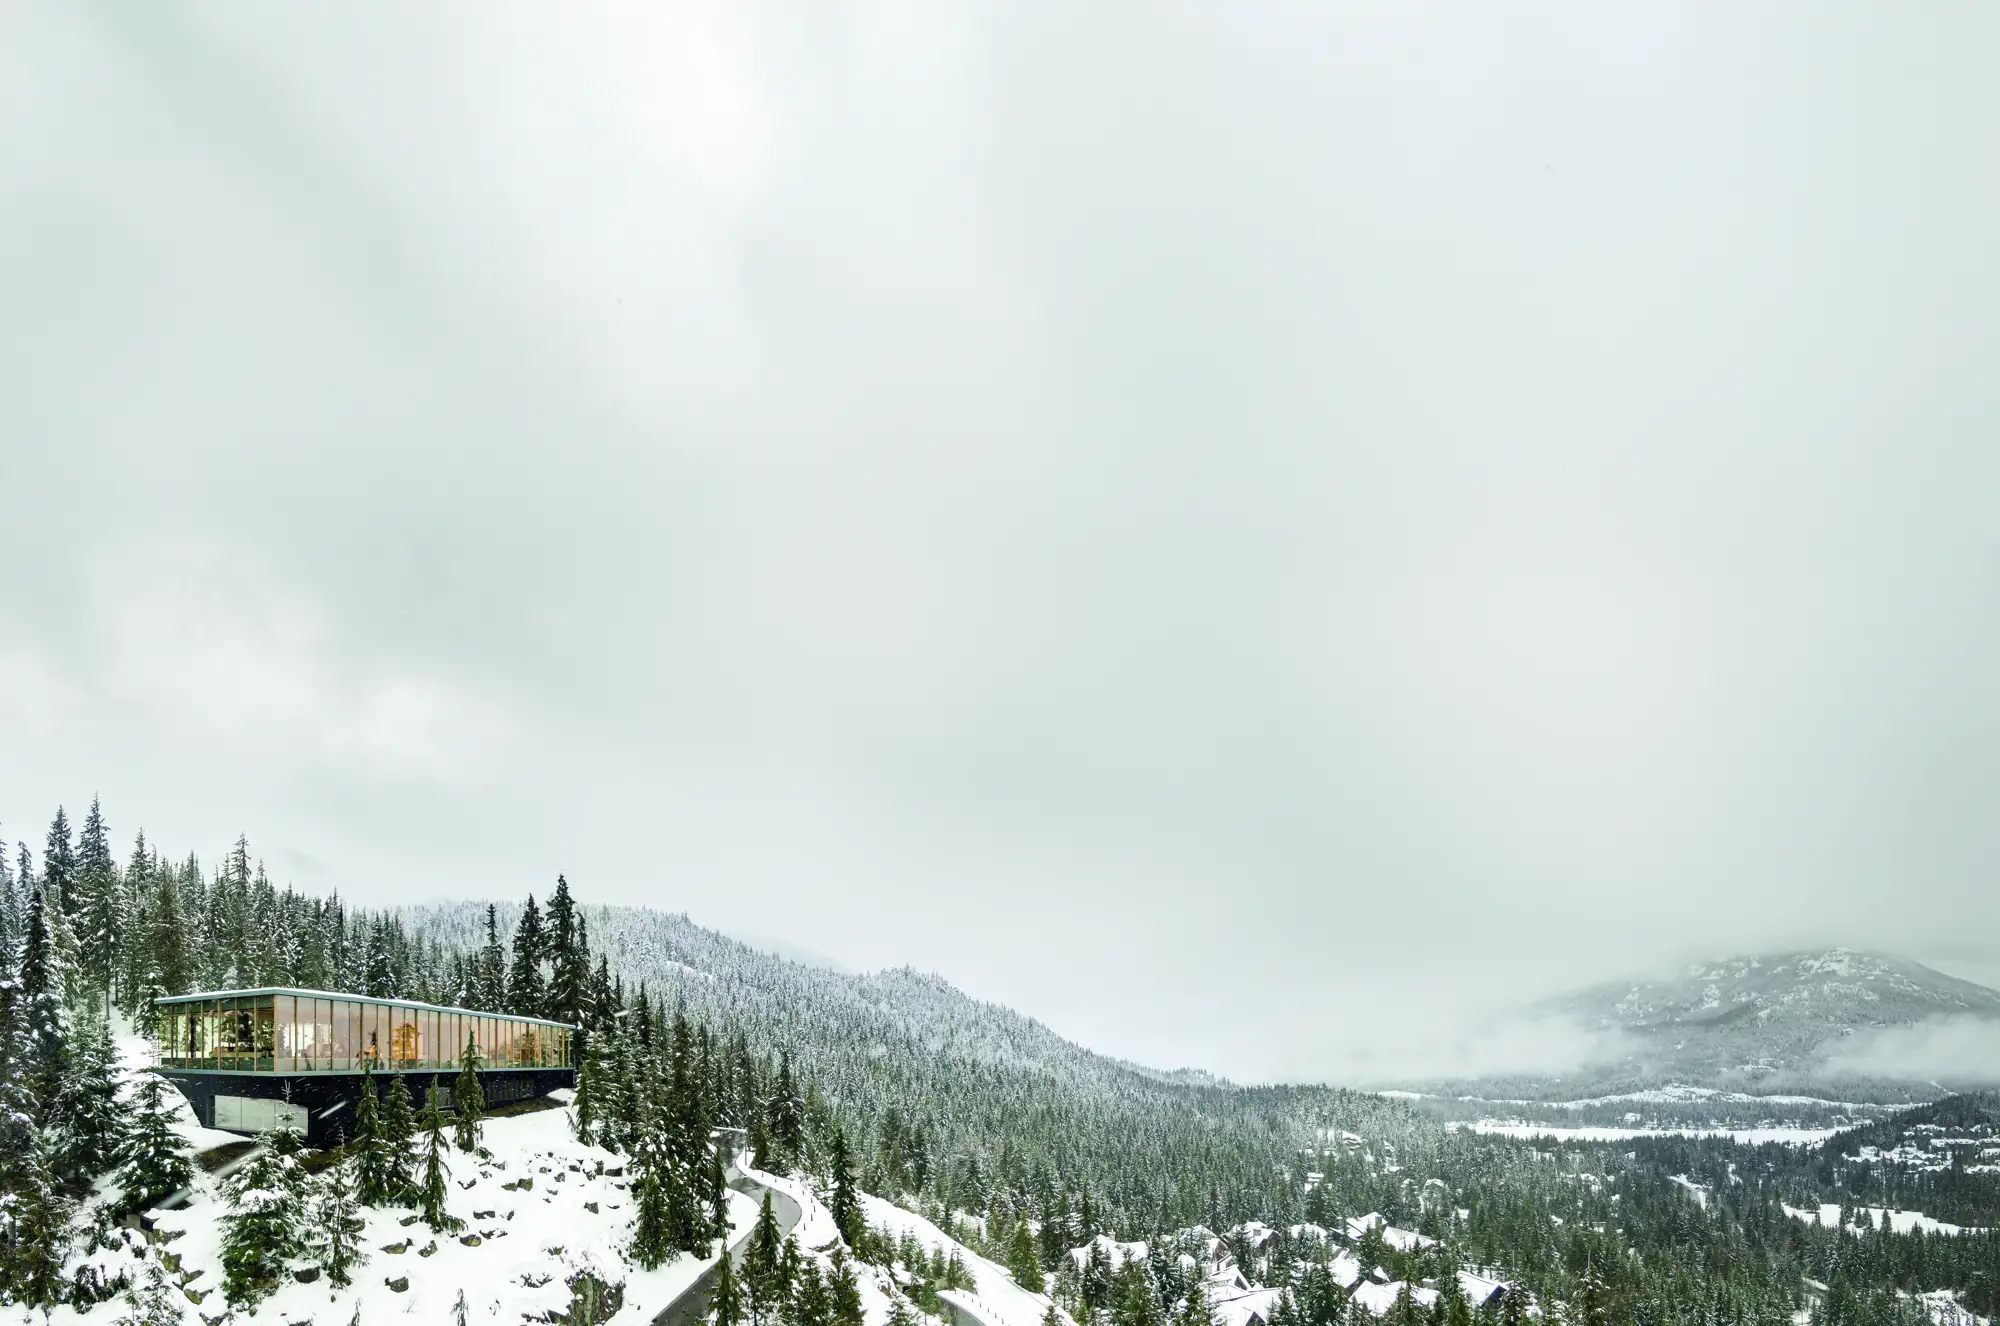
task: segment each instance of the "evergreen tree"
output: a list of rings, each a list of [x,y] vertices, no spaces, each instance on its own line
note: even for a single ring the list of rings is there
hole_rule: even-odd
[[[726,1246],[717,1263],[708,1306],[708,1319],[712,1326],[739,1326],[743,1313],[742,1294]]]
[[[858,1283],[852,1266],[843,1247],[837,1244],[833,1251],[827,1289],[832,1326],[865,1326],[865,1316]]]
[[[344,1289],[351,1281],[351,1269],[365,1254],[360,1241],[365,1228],[365,1221],[356,1198],[355,1161],[343,1157],[330,1164],[322,1174],[320,1194],[314,1209],[313,1252],[331,1287]]]
[[[445,1210],[450,1188],[450,1175],[445,1156],[447,1147],[444,1122],[440,1106],[441,1089],[435,1079],[427,1093],[427,1104],[420,1123],[425,1136],[425,1154],[422,1174],[416,1189],[416,1203],[426,1224],[435,1232],[449,1233],[463,1227],[463,1222]]]
[[[855,1189],[851,1161],[844,1132],[836,1129],[833,1138],[831,1160],[833,1189],[829,1206],[829,1211],[841,1236],[851,1246],[857,1246],[863,1232],[863,1224]]]
[[[68,1066],[69,1034],[68,1005],[63,993],[64,977],[59,950],[51,935],[50,922],[59,918],[59,908],[49,904],[47,893],[38,887],[30,893],[19,967],[18,1021],[22,1047],[19,1066],[25,1102],[38,1125],[52,1107]]]
[[[751,1318],[760,1326],[775,1317],[784,1304],[789,1288],[783,1277],[783,1242],[772,1208],[769,1190],[764,1194],[758,1219],[754,1224],[743,1255],[743,1276]]]
[[[603,1066],[597,1037],[592,1037],[585,1046],[578,1072],[572,1112],[575,1133],[578,1140],[588,1145],[594,1143],[598,1133]]]
[[[483,1092],[477,1072],[480,1060],[476,1037],[469,1036],[461,1060],[461,1071],[454,1088],[454,1100],[456,1115],[454,1127],[456,1144],[461,1151],[473,1152],[479,1144],[481,1122],[485,1112]]]
[[[657,1155],[657,1148],[648,1148],[639,1164],[635,1184],[635,1223],[631,1252],[634,1260],[649,1270],[672,1261],[680,1251],[674,1236],[672,1213],[673,1202],[671,1166]]]
[[[192,1183],[194,1168],[188,1144],[173,1127],[176,1111],[173,1102],[178,1093],[155,1072],[141,1073],[135,1089],[131,1125],[126,1135],[119,1181],[123,1209],[134,1212],[147,1210]]]
[[[1035,1293],[1042,1293],[1045,1287],[1039,1250],[1028,1222],[1024,1217],[1015,1227],[1006,1247],[1006,1265],[1009,1272],[1021,1287]],[[1153,1326],[1148,1322],[1134,1322],[1123,1326]],[[1130,1265],[1143,1268],[1143,1264],[1133,1260]],[[1150,1303],[1151,1295],[1148,1287],[1147,1298]]]
[[[557,887],[551,897],[546,918],[547,952],[550,963],[549,983],[545,995],[543,1017],[583,1026],[587,1021],[587,1005],[590,983],[589,952],[582,919],[575,906],[565,878],[559,874]]]
[[[817,1262],[806,1259],[801,1265],[794,1279],[791,1316],[792,1326],[832,1326],[832,1307],[826,1283],[819,1270]]]
[[[727,1184],[723,1161],[719,1151],[711,1150],[704,1171],[709,1237],[726,1239],[729,1231],[727,1204]]]
[[[69,1205],[57,1190],[45,1141],[31,1135],[26,1147],[11,1160],[11,1190],[0,1197],[0,1289],[28,1307],[50,1309],[62,1299],[62,1270],[69,1246]]]
[[[546,998],[541,969],[546,944],[540,911],[531,894],[516,927],[511,958],[508,968],[507,1011],[522,1016],[539,1016]]]
[[[187,1300],[158,1257],[146,1255],[139,1282],[128,1287],[125,1297],[130,1310],[115,1321],[114,1326],[181,1326],[185,1319],[183,1309]]]
[[[266,1135],[265,1144],[223,1182],[231,1208],[220,1218],[224,1297],[233,1310],[246,1311],[277,1288],[289,1260],[300,1252],[299,1226],[303,1218],[304,1174],[298,1163],[297,1134],[281,1129]]]
[[[381,1116],[381,1133],[389,1147],[405,1186],[410,1183],[409,1158],[413,1153],[418,1127],[416,1113],[409,1092],[405,1073],[394,1073],[385,1094]]]
[[[80,945],[81,975],[87,989],[99,995],[99,1008],[106,1006],[112,987],[121,913],[118,873],[98,799],[94,796],[79,839],[74,877],[79,900],[72,910]]]
[[[42,888],[51,905],[70,917],[74,916],[75,892],[73,888],[74,858],[71,829],[63,808],[59,806],[48,830],[42,862]]]
[[[506,954],[499,936],[496,905],[489,903],[486,910],[485,941],[480,954],[474,986],[474,1007],[489,1012],[503,1012],[507,1003]]]
[[[372,1068],[363,1068],[360,1099],[355,1114],[355,1136],[348,1151],[356,1160],[356,1184],[359,1201],[366,1205],[377,1206],[390,1204],[400,1199],[401,1187],[397,1182],[389,1146],[384,1130]]]
[[[86,1017],[77,1034],[60,1083],[54,1110],[55,1168],[58,1183],[78,1192],[114,1166],[122,1149],[127,1127],[127,1112],[117,1093],[115,1050],[107,1024],[101,1016]]]
[[[767,1125],[774,1153],[769,1171],[782,1176],[798,1163],[803,1155],[804,1133],[804,1108],[793,1073],[789,1051],[783,1051],[781,1055],[773,1094],[766,1107]],[[762,1165],[763,1158],[761,1150],[759,1156]]]

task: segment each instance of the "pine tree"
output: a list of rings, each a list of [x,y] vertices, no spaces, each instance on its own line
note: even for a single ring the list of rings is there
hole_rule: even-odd
[[[477,1072],[480,1059],[476,1038],[469,1036],[461,1060],[461,1071],[454,1088],[454,1101],[456,1113],[454,1128],[456,1144],[461,1151],[473,1152],[479,1144],[482,1120],[485,1114],[483,1093]]]
[[[547,997],[541,971],[546,943],[540,912],[534,897],[530,895],[516,928],[511,959],[508,965],[507,1011],[518,1015],[538,1017]]]
[[[31,1135],[27,1146],[12,1161],[12,1189],[0,1201],[0,1289],[9,1289],[16,1300],[30,1307],[50,1308],[60,1301],[63,1289],[62,1270],[69,1246],[69,1205],[56,1188],[46,1143]]]
[[[418,1128],[416,1113],[409,1092],[405,1073],[394,1073],[385,1094],[381,1117],[381,1134],[390,1150],[405,1188],[410,1182],[410,1163]]]
[[[25,1042],[19,1068],[26,1102],[37,1124],[41,1123],[53,1106],[67,1069],[69,1052],[69,1024],[61,955],[51,933],[50,922],[59,919],[60,908],[50,905],[46,893],[38,887],[30,895],[19,967],[18,1019],[20,1035]]]
[[[42,867],[42,887],[52,906],[73,918],[75,902],[73,885],[74,859],[71,831],[64,809],[59,806],[50,825],[45,844]]]
[[[647,1147],[639,1164],[634,1193],[636,1206],[634,1231],[631,1251],[633,1259],[648,1270],[673,1261],[680,1251],[673,1236],[672,1219],[671,1166],[656,1154],[657,1147]]]
[[[479,957],[474,993],[474,1007],[491,1012],[503,1012],[506,1004],[506,954],[499,936],[496,905],[488,903],[485,926],[486,939]]]
[[[79,897],[74,912],[80,945],[81,974],[86,987],[100,996],[99,1008],[107,1006],[113,982],[121,912],[118,874],[98,799],[94,796],[79,839],[75,875]]]
[[[194,1170],[188,1144],[175,1129],[174,1089],[155,1072],[140,1073],[134,1092],[131,1124],[127,1133],[119,1177],[121,1204],[126,1211],[144,1211],[191,1184]]]
[[[723,1160],[718,1150],[710,1150],[705,1168],[705,1191],[709,1236],[726,1240],[729,1232],[727,1201],[727,1184]]]
[[[831,1163],[833,1189],[829,1206],[829,1211],[841,1236],[851,1246],[857,1246],[863,1232],[863,1226],[858,1201],[855,1194],[851,1160],[844,1132],[836,1128],[833,1139]]]
[[[573,1104],[572,1115],[576,1138],[587,1145],[595,1142],[598,1133],[603,1066],[597,1037],[593,1036],[585,1046],[578,1073]]]
[[[763,1197],[759,1216],[752,1229],[743,1257],[743,1279],[748,1292],[748,1302],[751,1316],[760,1326],[775,1316],[784,1303],[789,1287],[784,1281],[782,1264],[783,1246],[767,1189]]]
[[[828,1296],[832,1326],[865,1326],[865,1316],[858,1283],[852,1266],[843,1247],[836,1245],[832,1255],[832,1264],[828,1282]]]
[[[118,1096],[114,1047],[107,1024],[100,1016],[90,1016],[78,1030],[54,1106],[55,1172],[60,1185],[79,1191],[115,1164],[122,1150],[128,1123],[127,1111]]]
[[[313,1252],[330,1285],[337,1289],[346,1287],[351,1281],[351,1269],[365,1254],[360,1242],[366,1223],[356,1199],[355,1162],[342,1157],[326,1168],[321,1177],[320,1193],[314,1209]]]
[[[561,874],[547,911],[547,951],[551,966],[542,1015],[554,1020],[584,1026],[588,1021],[590,981],[589,953],[583,918],[577,912],[565,878]]]
[[[803,1152],[804,1111],[793,1074],[789,1051],[781,1052],[774,1092],[766,1108],[774,1165],[766,1168],[781,1176],[789,1173],[790,1167],[799,1163]],[[760,1165],[764,1158],[759,1152]]]
[[[183,1309],[187,1300],[158,1257],[147,1254],[139,1282],[128,1287],[125,1297],[130,1310],[115,1322],[113,1326],[181,1326],[184,1321]]]
[[[445,1157],[447,1146],[444,1123],[440,1105],[441,1088],[434,1080],[427,1094],[427,1104],[420,1123],[425,1135],[425,1154],[422,1174],[416,1189],[416,1203],[426,1224],[435,1232],[449,1233],[463,1227],[463,1222],[445,1211],[450,1185],[450,1174]]]
[[[226,1179],[223,1186],[231,1207],[222,1217],[221,1260],[224,1269],[224,1297],[233,1309],[246,1310],[277,1289],[288,1261],[300,1251],[299,1227],[304,1215],[304,1174],[298,1163],[297,1134],[281,1129],[266,1135],[265,1146]]]
[[[1028,1221],[1025,1217],[1015,1226],[1007,1245],[1006,1265],[1009,1272],[1021,1287],[1033,1293],[1041,1293],[1045,1288],[1039,1250]]]
[[[356,1160],[356,1184],[359,1201],[365,1205],[375,1206],[386,1205],[398,1200],[400,1192],[394,1183],[388,1145],[384,1133],[372,1069],[364,1068],[360,1098],[355,1114],[355,1136],[348,1150]]]
[[[795,1277],[790,1326],[832,1326],[832,1307],[826,1284],[815,1261],[807,1260],[802,1263]]]
[[[708,1321],[714,1326],[738,1326],[742,1318],[743,1310],[742,1294],[726,1246],[716,1265],[714,1282],[710,1292]]]

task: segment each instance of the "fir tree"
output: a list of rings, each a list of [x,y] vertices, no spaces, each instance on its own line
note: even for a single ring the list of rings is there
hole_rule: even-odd
[[[390,1149],[405,1187],[410,1181],[409,1161],[417,1134],[417,1117],[409,1092],[405,1073],[394,1073],[385,1094],[381,1117],[381,1134]]]
[[[836,1129],[833,1140],[831,1160],[833,1189],[828,1207],[837,1229],[850,1246],[856,1246],[863,1232],[862,1220],[855,1192],[852,1165],[844,1132]]]
[[[832,1326],[865,1326],[865,1316],[857,1278],[843,1246],[835,1245],[827,1289]]]
[[[499,936],[496,905],[489,903],[486,910],[485,941],[480,953],[474,989],[474,1007],[491,1012],[504,1012],[507,995],[506,972],[506,953]]]
[[[708,1320],[712,1326],[739,1326],[743,1313],[742,1294],[730,1256],[725,1248],[716,1265],[714,1282],[711,1288],[708,1306]]]
[[[360,1203],[373,1206],[387,1205],[399,1199],[400,1188],[395,1181],[392,1161],[384,1132],[372,1068],[363,1068],[361,1093],[355,1116],[355,1136],[348,1151],[356,1160],[356,1183]]]
[[[454,1086],[454,1102],[456,1113],[454,1128],[456,1144],[461,1151],[473,1152],[479,1144],[482,1119],[484,1115],[484,1098],[477,1071],[480,1060],[476,1037],[469,1036],[461,1060],[461,1071]]]
[[[283,1129],[266,1135],[265,1146],[226,1179],[223,1186],[231,1208],[220,1218],[224,1297],[232,1308],[246,1311],[277,1288],[288,1261],[300,1251],[299,1227],[303,1217],[304,1175],[298,1164],[298,1142],[296,1134]]]
[[[141,1073],[134,1092],[131,1125],[126,1135],[119,1181],[123,1209],[136,1212],[146,1210],[191,1184],[194,1168],[188,1144],[173,1127],[176,1111],[171,1099],[177,1096],[173,1088],[155,1072]]]
[[[51,905],[61,910],[68,916],[73,916],[75,901],[73,885],[74,863],[71,829],[64,809],[59,806],[50,825],[45,843],[42,866],[42,887]]]
[[[330,1285],[337,1289],[346,1287],[351,1281],[351,1269],[365,1254],[360,1242],[366,1223],[356,1199],[355,1162],[343,1157],[328,1166],[322,1174],[320,1194],[314,1209],[313,1252]]]
[[[15,1300],[31,1307],[50,1308],[60,1301],[63,1289],[62,1270],[69,1243],[69,1206],[57,1189],[46,1144],[32,1135],[26,1147],[12,1161],[11,1191],[0,1196],[0,1260],[0,1289],[9,1291]]]
[[[673,1236],[671,1209],[672,1203],[670,1168],[649,1156],[640,1166],[635,1185],[635,1221],[631,1254],[636,1262],[648,1270],[673,1261],[680,1251]]]
[[[447,1146],[444,1122],[440,1106],[441,1087],[434,1080],[427,1094],[427,1104],[420,1123],[425,1136],[425,1154],[422,1173],[416,1188],[416,1203],[425,1223],[435,1232],[449,1233],[463,1227],[463,1222],[445,1211],[450,1185],[450,1174],[445,1157]]]
[[[826,1283],[819,1270],[817,1261],[805,1260],[795,1275],[790,1319],[792,1326],[832,1326],[832,1308]]]
[[[769,1190],[764,1194],[758,1218],[753,1227],[743,1255],[743,1277],[751,1316],[760,1326],[776,1315],[785,1301],[789,1287],[783,1279],[783,1243],[772,1208]]]
[[[18,1068],[28,1109],[39,1124],[52,1107],[68,1067],[69,1024],[60,951],[52,936],[49,923],[59,919],[59,908],[50,905],[46,892],[39,888],[30,893],[19,967],[18,1028],[23,1044]]]
[[[58,1182],[73,1190],[80,1190],[117,1163],[127,1129],[127,1113],[118,1096],[114,1047],[107,1023],[99,1016],[87,1017],[78,1032],[60,1084],[54,1110],[55,1170]]]
[[[578,1072],[572,1111],[572,1116],[576,1138],[587,1145],[595,1142],[598,1133],[599,1105],[603,1067],[597,1037],[593,1036],[585,1046]]]
[[[709,1236],[726,1240],[729,1230],[727,1203],[727,1185],[724,1164],[719,1151],[711,1149],[704,1170]]]
[[[113,979],[121,912],[118,875],[99,801],[94,796],[78,843],[74,878],[79,897],[72,911],[80,945],[81,974],[86,987],[102,996],[98,1007],[106,1007]]]
[[[187,1300],[158,1257],[147,1254],[139,1282],[128,1287],[125,1297],[130,1311],[115,1321],[114,1326],[181,1326],[185,1319],[183,1309]]]
[[[1027,1220],[1023,1218],[1015,1227],[1007,1245],[1006,1265],[1009,1272],[1021,1287],[1033,1293],[1041,1293],[1044,1288],[1043,1270],[1035,1238]],[[1151,1326],[1142,1321],[1128,1326]],[[1142,1264],[1135,1261],[1131,1265],[1138,1266]]]
[[[588,999],[590,987],[589,954],[583,919],[577,912],[565,878],[560,875],[547,911],[547,953],[550,963],[549,983],[545,993],[543,1017],[583,1026],[588,1022]]]
[[[508,967],[507,1012],[525,1016],[539,1016],[546,996],[541,969],[546,944],[540,912],[534,897],[530,895],[517,925],[513,941],[513,951]]]

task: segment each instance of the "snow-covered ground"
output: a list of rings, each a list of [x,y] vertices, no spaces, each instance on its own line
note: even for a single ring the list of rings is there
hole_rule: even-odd
[[[888,1229],[897,1238],[908,1232],[927,1250],[943,1249],[948,1256],[955,1250],[975,1280],[971,1308],[990,1326],[1039,1326],[1051,1300],[1018,1285],[1005,1269],[958,1243],[925,1218],[885,1200],[862,1194],[863,1217],[871,1227]],[[871,1324],[878,1319],[871,1310]],[[882,1318],[886,1321],[886,1298]]]
[[[1844,1130],[1829,1128],[1770,1127],[1733,1128],[1666,1127],[1648,1128],[1552,1125],[1532,1122],[1483,1119],[1463,1126],[1483,1134],[1523,1138],[1545,1137],[1580,1142],[1611,1142],[1661,1136],[1726,1137],[1744,1145],[1758,1145],[1772,1142],[1799,1146],[1816,1144]]]
[[[1928,1234],[1958,1235],[1964,1233],[1979,1233],[1983,1231],[1936,1220],[1920,1212],[1871,1207],[1853,1208],[1856,1219],[1865,1213],[1872,1225],[1879,1226],[1886,1214],[1894,1233],[1906,1234],[1919,1229]],[[1821,1204],[1816,1209],[1785,1206],[1785,1211],[1795,1218],[1831,1229],[1839,1226],[1841,1208],[1839,1204]]]
[[[646,1323],[715,1261],[684,1256],[651,1272],[629,1262],[624,1253],[632,1221],[622,1157],[573,1140],[566,1111],[554,1110],[486,1121],[485,1142],[491,1161],[455,1152],[449,1211],[466,1224],[459,1235],[436,1235],[402,1209],[366,1209],[365,1261],[354,1268],[354,1284],[340,1291],[323,1281],[287,1284],[239,1320],[345,1326],[358,1311],[363,1322],[399,1317],[424,1322],[449,1322],[459,1293],[464,1292],[472,1320],[509,1322],[570,1308],[570,1278],[588,1272],[607,1285],[623,1285],[624,1301],[615,1323]],[[222,1316],[219,1216],[227,1206],[204,1174],[189,1205],[157,1219],[158,1248],[187,1287],[204,1297],[186,1310],[188,1322]],[[743,1193],[729,1193],[732,1242],[749,1231],[758,1207]],[[116,1314],[117,1304],[107,1304],[86,1315],[59,1308],[54,1321],[102,1322]]]

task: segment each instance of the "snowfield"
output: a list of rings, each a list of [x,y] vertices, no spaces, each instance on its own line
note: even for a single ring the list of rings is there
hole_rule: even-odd
[[[567,1111],[559,1109],[486,1121],[484,1128],[487,1159],[454,1151],[450,1213],[466,1223],[459,1235],[435,1235],[405,1209],[365,1209],[367,1259],[354,1268],[354,1284],[336,1291],[321,1280],[288,1284],[236,1320],[334,1326],[399,1318],[421,1322],[449,1322],[461,1291],[467,1300],[469,1320],[512,1324],[569,1311],[572,1279],[588,1274],[606,1286],[622,1287],[623,1305],[612,1321],[622,1325],[648,1322],[716,1260],[683,1257],[650,1272],[635,1265],[623,1254],[632,1223],[622,1156],[574,1140]],[[203,1174],[188,1207],[157,1216],[153,1250],[199,1302],[189,1302],[184,1321],[215,1322],[224,1318],[219,1217],[226,1208],[211,1176]],[[759,1211],[749,1196],[729,1193],[732,1244],[746,1236]],[[56,1309],[54,1322],[106,1322],[123,1309],[116,1301],[82,1314],[67,1306]]]
[[[1609,1142],[1663,1136],[1726,1137],[1746,1146],[1776,1143],[1795,1146],[1814,1145],[1846,1130],[1833,1128],[1767,1127],[1763,1128],[1716,1128],[1682,1127],[1635,1128],[1606,1126],[1575,1126],[1484,1119],[1468,1124],[1451,1123],[1448,1127],[1468,1127],[1477,1133],[1525,1139],[1543,1137],[1582,1142]]]

